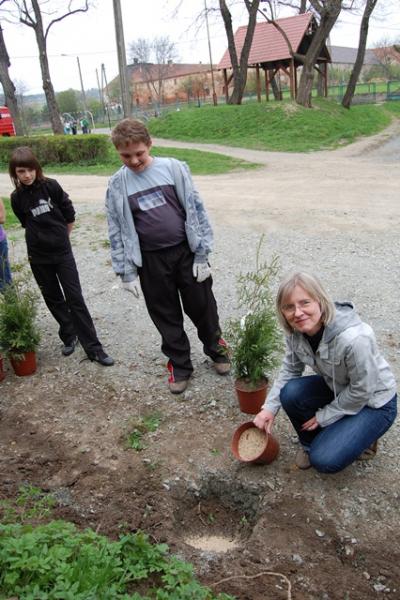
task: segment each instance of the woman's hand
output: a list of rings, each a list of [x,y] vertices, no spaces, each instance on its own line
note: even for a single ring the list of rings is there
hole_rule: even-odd
[[[314,416],[303,424],[301,428],[304,431],[312,431],[319,427],[319,424],[315,416]]]
[[[254,425],[260,429],[265,429],[266,433],[271,433],[272,426],[275,418],[274,414],[268,410],[262,409],[256,416],[253,421]]]

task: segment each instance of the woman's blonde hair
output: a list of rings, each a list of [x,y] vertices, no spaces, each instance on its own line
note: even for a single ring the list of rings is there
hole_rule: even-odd
[[[326,292],[318,278],[314,275],[304,272],[296,272],[286,276],[281,283],[278,290],[276,300],[276,308],[279,320],[284,329],[288,333],[292,333],[293,330],[284,315],[282,307],[293,290],[297,285],[301,287],[315,300],[319,303],[322,315],[321,318],[323,324],[326,325],[332,321],[335,315],[335,307],[333,302]]]

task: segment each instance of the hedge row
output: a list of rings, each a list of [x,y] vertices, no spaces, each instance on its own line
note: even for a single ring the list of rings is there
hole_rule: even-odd
[[[107,158],[110,143],[108,135],[98,134],[90,134],[76,136],[56,135],[24,137],[4,137],[0,138],[0,162],[7,164],[14,149],[21,146],[29,146],[42,165],[51,164],[75,163],[94,164],[100,162],[104,162]]]

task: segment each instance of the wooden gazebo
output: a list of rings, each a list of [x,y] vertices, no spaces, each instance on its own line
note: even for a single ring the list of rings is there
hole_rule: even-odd
[[[266,21],[257,23],[255,29],[248,60],[248,68],[256,68],[257,92],[258,101],[261,101],[261,86],[260,71],[264,71],[266,95],[266,99],[269,100],[269,90],[272,80],[279,71],[283,71],[288,78],[291,98],[295,98],[297,91],[297,69],[302,66],[302,62],[291,54],[287,40],[289,41],[293,53],[303,55],[307,52],[316,30],[317,24],[314,17],[310,12],[290,17],[276,20],[277,27],[272,23]],[[323,77],[324,85],[324,95],[327,96],[327,72],[328,64],[331,60],[328,49],[324,43],[320,53],[316,67]],[[232,69],[228,48],[216,68],[223,71],[226,98],[228,99],[228,88],[233,76],[232,72],[228,77],[228,70]],[[237,54],[239,58],[244,43],[247,26],[242,26],[237,29],[234,37]],[[278,28],[282,29],[286,35],[287,39]]]

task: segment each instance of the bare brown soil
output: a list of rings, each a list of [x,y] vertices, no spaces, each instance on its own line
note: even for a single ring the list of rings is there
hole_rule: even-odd
[[[172,551],[195,565],[197,576],[203,583],[244,600],[282,600],[290,597],[294,600],[366,600],[383,597],[400,598],[399,486],[398,425],[394,426],[381,442],[376,459],[355,464],[336,476],[323,476],[311,470],[299,471],[293,464],[296,447],[288,421],[281,414],[274,431],[282,447],[277,461],[269,465],[251,465],[238,462],[230,452],[230,438],[239,424],[253,417],[239,413],[231,377],[219,377],[195,347],[195,374],[186,395],[175,397],[167,391],[164,361],[158,351],[159,339],[148,319],[143,304],[136,305],[113,289],[114,282],[106,249],[100,242],[106,237],[104,219],[91,213],[101,210],[105,178],[61,178],[80,210],[79,225],[75,233],[75,251],[87,292],[86,296],[109,352],[117,358],[114,368],[104,368],[86,361],[80,348],[69,359],[62,358],[54,324],[43,306],[40,318],[44,336],[39,352],[39,371],[32,377],[16,378],[7,362],[7,377],[0,384],[0,497],[14,498],[20,485],[28,483],[53,494],[59,500],[53,515],[116,538],[121,531],[145,530],[153,540],[167,542]],[[363,225],[374,237],[374,245],[384,244],[387,231],[399,228],[399,167],[378,161],[365,152],[366,143],[336,152],[303,156],[263,154],[267,166],[255,173],[197,179],[220,235],[228,230],[238,246],[248,244],[247,230],[255,223],[257,230],[282,231],[297,227],[309,244],[312,259],[315,229],[328,240],[349,230],[352,240]],[[127,437],[142,416],[160,414],[160,428],[143,436],[145,448],[138,452],[127,447]],[[377,333],[398,374],[399,339],[383,328]],[[224,249],[220,244],[215,263],[220,273],[238,257],[233,253],[223,259]],[[217,289],[223,316],[228,316],[223,304],[234,296],[231,279],[230,289]],[[332,284],[341,275],[340,287],[347,290],[344,270],[332,268]],[[24,257],[23,238],[16,236],[15,254]],[[374,187],[380,191],[378,208],[372,201]],[[346,202],[338,192],[338,180],[341,176],[340,189],[346,188]],[[386,291],[381,272],[374,275],[382,280],[379,289]],[[0,184],[6,188],[5,176],[0,177]],[[366,285],[362,269],[357,274]],[[373,310],[373,299],[365,302]],[[362,193],[366,200],[360,209]]]

